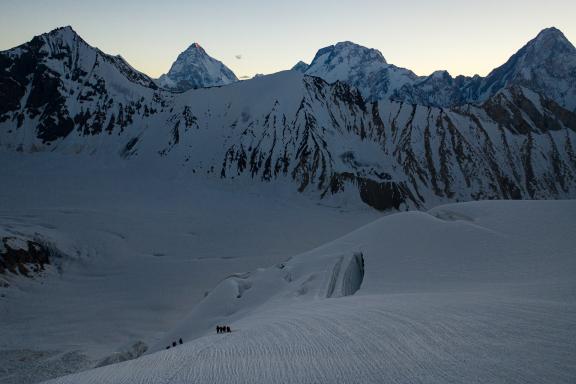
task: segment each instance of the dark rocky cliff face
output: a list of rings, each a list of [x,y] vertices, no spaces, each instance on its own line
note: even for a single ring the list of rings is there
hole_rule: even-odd
[[[3,250],[0,250],[0,274],[8,274],[21,275],[27,277],[32,277],[45,269],[45,266],[50,264],[50,251],[43,245],[34,241],[26,241],[19,246],[15,246],[11,241],[13,238],[6,237],[0,239]]]

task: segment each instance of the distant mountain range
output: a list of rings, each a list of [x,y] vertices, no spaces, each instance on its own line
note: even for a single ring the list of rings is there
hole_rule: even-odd
[[[350,193],[379,210],[421,208],[445,202],[481,199],[559,198],[576,197],[576,48],[555,28],[546,29],[487,77],[452,77],[443,70],[423,78],[406,69],[388,64],[381,53],[346,41],[319,50],[311,64],[299,63],[292,70],[240,82],[225,65],[211,58],[197,43],[181,54],[168,73],[156,81],[134,69],[120,57],[108,55],[84,42],[69,26],[36,37],[26,44],[0,53],[0,151],[49,152],[111,157],[123,161],[167,161],[187,167],[200,176],[252,183],[287,179],[297,190],[321,197]]]
[[[303,73],[320,77],[330,82],[338,80],[346,82],[359,89],[364,97],[370,101],[386,99],[428,106],[449,107],[470,103],[481,103],[501,90],[514,85],[528,88],[553,100],[573,111],[576,110],[576,55],[575,48],[557,28],[547,28],[509,59],[505,64],[495,69],[485,78],[478,76],[471,77],[459,76],[454,78],[446,71],[438,71],[428,76],[419,77],[409,70],[388,64],[379,51],[363,47],[350,42],[345,42],[321,49]]]

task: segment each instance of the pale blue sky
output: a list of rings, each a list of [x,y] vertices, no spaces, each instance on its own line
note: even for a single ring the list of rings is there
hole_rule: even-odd
[[[576,0],[536,0],[442,0],[430,1],[336,0],[328,1],[294,0],[290,2],[255,0],[232,1],[154,0],[0,0],[0,51],[30,40],[33,36],[63,25],[71,25],[89,43],[110,54],[121,54],[136,68],[154,77],[166,72],[179,53],[193,42],[198,42],[213,56],[224,62],[239,76],[274,72],[289,68],[299,60],[310,62],[318,48],[346,40],[379,49],[390,63],[412,69],[422,76],[438,69],[447,69],[452,74],[485,74],[501,63],[545,27],[557,26],[572,42],[576,43]]]

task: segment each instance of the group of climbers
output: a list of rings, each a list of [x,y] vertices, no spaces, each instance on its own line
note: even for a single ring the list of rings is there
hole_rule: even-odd
[[[216,326],[216,332],[219,333],[230,333],[232,332],[230,326]]]
[[[175,341],[172,342],[172,346],[172,347],[176,347],[177,346],[177,342]],[[183,344],[183,341],[181,337],[178,342],[180,345]],[[165,348],[168,349],[171,347],[170,345],[169,345]]]
[[[218,334],[223,333],[230,333],[232,332],[230,326],[216,326],[216,331]],[[169,344],[166,348],[166,349],[170,349],[171,347],[175,347],[179,344],[183,344],[183,341],[181,337],[178,342],[174,341],[171,346]]]

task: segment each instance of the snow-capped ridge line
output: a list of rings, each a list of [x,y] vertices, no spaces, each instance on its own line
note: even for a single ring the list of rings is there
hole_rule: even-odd
[[[96,66],[99,57],[113,64],[126,79],[133,83],[153,89],[158,88],[154,82],[149,76],[132,66],[121,54],[111,55],[90,44],[79,35],[70,25],[62,27],[56,28],[49,32],[34,37],[29,43],[25,43],[17,48],[32,44],[35,39],[42,39],[50,50],[54,50],[49,54],[64,55],[70,55],[73,53],[77,56],[68,60],[76,61],[85,59],[80,53],[82,51],[94,56],[96,61]]]
[[[576,50],[572,44],[559,29],[552,27],[543,30],[534,38],[529,41],[504,64],[494,69],[485,78],[478,75],[472,77],[459,75],[453,78],[447,71],[436,71],[428,76],[417,76],[408,69],[400,68],[386,62],[383,57],[379,60],[380,52],[351,42],[344,42],[319,49],[305,73],[325,78],[329,83],[338,80],[344,81],[358,88],[368,101],[379,100],[389,100],[443,108],[464,105],[469,103],[480,104],[501,90],[513,85],[526,85],[552,99],[569,110],[576,111]]]

